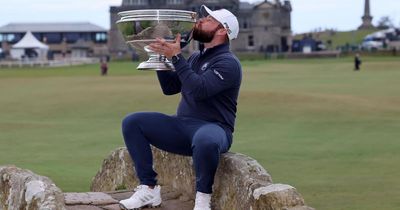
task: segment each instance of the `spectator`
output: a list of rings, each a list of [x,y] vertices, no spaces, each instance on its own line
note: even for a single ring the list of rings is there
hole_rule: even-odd
[[[357,53],[354,60],[355,68],[354,70],[357,71],[361,70],[360,69],[360,67],[362,62],[360,58],[360,55]]]
[[[107,60],[108,59],[105,58],[101,59],[101,63],[100,66],[101,70],[101,74],[102,76],[106,76],[108,72],[108,67]]]

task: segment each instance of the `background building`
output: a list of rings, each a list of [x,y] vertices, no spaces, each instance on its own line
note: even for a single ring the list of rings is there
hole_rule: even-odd
[[[4,26],[0,27],[0,35],[1,47],[4,52],[9,52],[13,45],[20,41],[28,31],[32,32],[35,38],[48,46],[49,46],[48,57],[51,58],[61,56],[61,57],[70,56],[73,50],[77,48],[77,44],[85,46],[84,48],[79,48],[82,50],[86,50],[86,52],[82,52],[78,55],[91,56],[99,56],[108,54],[107,41],[108,43],[108,31],[100,26],[85,22],[86,23],[11,23]]]
[[[236,52],[284,52],[289,51],[291,43],[291,13],[292,9],[290,1],[286,0],[264,1],[257,4],[251,4],[247,2],[241,2],[238,0],[123,0],[121,6],[115,7],[110,7],[110,18],[109,47],[110,53],[114,55],[120,55],[129,53],[128,47],[125,43],[115,23],[119,18],[117,13],[121,11],[143,9],[171,9],[188,10],[198,12],[202,4],[204,4],[213,10],[223,8],[228,9],[238,17],[240,28],[239,37],[232,42],[231,49]]]

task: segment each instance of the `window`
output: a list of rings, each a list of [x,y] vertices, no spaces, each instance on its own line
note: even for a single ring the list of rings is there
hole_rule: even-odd
[[[89,41],[93,40],[92,37],[91,33],[86,32],[83,32],[79,33],[79,39],[83,39],[85,41]]]
[[[32,33],[35,38],[40,41],[42,40],[42,35],[39,33]]]
[[[248,46],[250,47],[254,47],[254,39],[253,35],[249,35],[248,38]]]
[[[22,39],[25,34],[26,33],[16,33],[12,34],[3,34],[3,41],[5,41],[10,44],[14,44],[18,42]],[[0,44],[1,46],[1,42]]]
[[[3,41],[3,34],[0,34],[0,42]]]
[[[55,44],[60,43],[62,42],[62,38],[61,33],[47,33],[43,34],[43,37],[47,37],[45,38],[47,43],[51,44]]]
[[[183,0],[167,0],[167,4],[172,5],[179,5],[184,3]]]
[[[5,42],[12,44],[16,43],[22,39],[22,37],[26,34],[24,33],[15,33],[13,34],[3,34],[3,41],[7,41]]]
[[[105,33],[96,33],[95,38],[95,42],[99,43],[103,43],[107,42],[107,34]]]
[[[246,18],[245,17],[242,21],[242,28],[245,29],[249,29],[251,26],[250,21]]]
[[[13,42],[15,39],[16,38],[14,34],[8,34],[6,37],[6,41],[9,42]]]
[[[132,5],[147,5],[148,4],[148,0],[129,0],[129,4]]]
[[[79,33],[71,32],[69,33],[65,33],[64,35],[65,40],[66,38],[67,43],[75,43],[79,38]]]

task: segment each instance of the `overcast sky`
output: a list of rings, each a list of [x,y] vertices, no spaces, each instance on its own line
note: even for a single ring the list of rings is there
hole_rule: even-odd
[[[109,17],[109,6],[117,6],[121,4],[122,0],[0,0],[1,9],[0,10],[0,26],[13,22],[80,22],[85,21],[93,23],[108,29],[110,24]],[[291,0],[293,9],[292,16],[292,29],[295,33],[306,32],[318,28],[334,28],[343,31],[357,28],[361,23],[361,19],[364,9],[364,0]],[[400,0],[370,0],[371,4],[371,13],[374,18],[373,23],[375,23],[383,16],[390,16],[396,26],[400,27]],[[245,0],[249,2],[259,2],[259,0]]]

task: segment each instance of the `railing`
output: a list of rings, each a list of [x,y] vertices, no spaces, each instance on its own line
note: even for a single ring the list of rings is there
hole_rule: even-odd
[[[316,52],[311,52],[307,53],[299,52],[283,52],[279,53],[275,52],[276,53],[258,52],[237,52],[236,55],[241,59],[245,60],[266,59],[277,59],[308,58],[337,58],[341,56],[341,52],[339,51],[320,51]]]
[[[99,62],[99,58],[64,58],[66,59],[54,60],[43,61],[39,60],[28,60],[8,61],[0,61],[0,68],[13,68],[32,67],[53,67],[70,66],[77,65],[92,64],[97,63]]]
[[[318,51],[306,53],[301,52],[287,53],[285,54],[285,58],[336,58],[340,57],[341,53],[342,52],[338,50],[335,50],[331,51]]]

